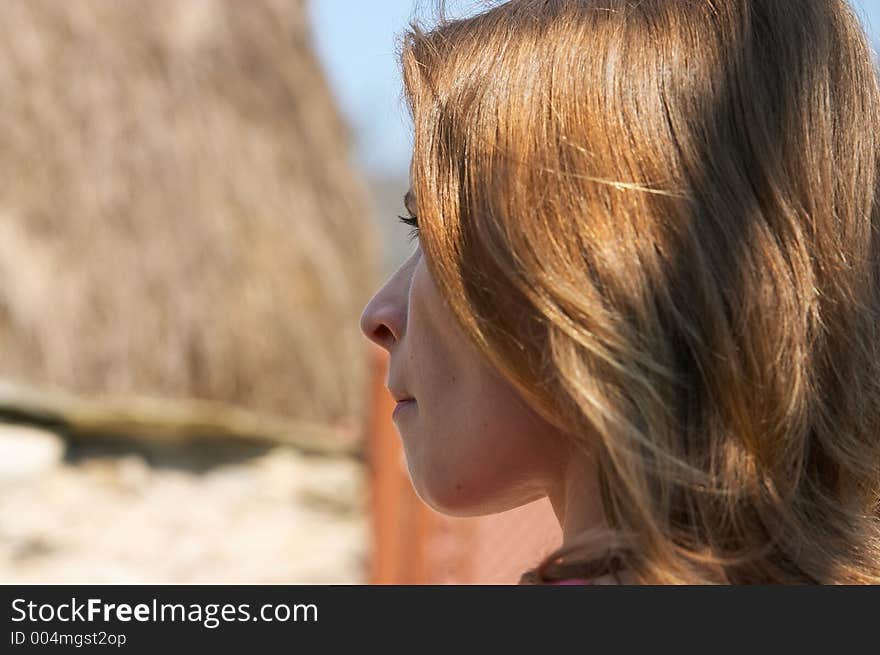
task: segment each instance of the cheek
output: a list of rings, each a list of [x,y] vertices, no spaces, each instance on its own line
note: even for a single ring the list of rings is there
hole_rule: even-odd
[[[412,481],[422,499],[437,510],[448,514],[467,515],[504,511],[539,497],[550,465],[550,428],[521,401],[514,389],[494,372],[461,332],[435,287],[422,261],[415,269],[410,292],[407,334],[409,357],[408,366],[416,385],[411,391],[417,396],[417,407],[398,423]]]
[[[445,411],[462,411],[461,401],[475,394],[476,390],[469,386],[478,378],[474,374],[474,363],[478,355],[459,328],[450,309],[439,292],[421,256],[414,269],[409,292],[407,332],[409,364],[415,367],[411,370],[427,398],[431,400],[434,407]],[[442,406],[451,402],[452,406]]]
[[[508,510],[541,496],[551,467],[551,434],[539,427],[535,414],[520,411],[515,400],[496,392],[481,397],[475,402],[462,401],[462,412],[442,413],[437,421],[428,421],[418,455],[421,461],[413,476],[422,497],[438,511],[461,516],[492,513]]]

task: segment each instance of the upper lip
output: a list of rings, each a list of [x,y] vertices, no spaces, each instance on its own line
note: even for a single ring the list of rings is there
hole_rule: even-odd
[[[402,402],[407,400],[411,400],[414,398],[403,392],[398,392],[394,390],[390,389],[389,390],[394,399],[398,402]]]

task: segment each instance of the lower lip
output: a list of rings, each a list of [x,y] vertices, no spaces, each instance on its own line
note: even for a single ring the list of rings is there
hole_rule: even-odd
[[[406,400],[397,402],[392,414],[392,420],[396,419],[399,413],[407,407],[415,404],[415,399],[408,399]]]

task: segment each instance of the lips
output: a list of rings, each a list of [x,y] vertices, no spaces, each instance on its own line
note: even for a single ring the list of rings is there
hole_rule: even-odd
[[[392,413],[392,420],[396,419],[400,412],[406,408],[410,406],[415,405],[415,398],[405,398],[398,401]]]
[[[406,392],[398,391],[393,388],[392,389],[389,385],[388,389],[395,401],[399,403],[403,402],[414,399]]]

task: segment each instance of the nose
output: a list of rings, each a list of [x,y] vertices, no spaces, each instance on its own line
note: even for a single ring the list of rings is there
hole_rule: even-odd
[[[390,353],[393,346],[402,339],[406,326],[407,314],[408,276],[404,275],[405,267],[400,268],[376,293],[365,307],[360,318],[360,329],[366,337]]]

